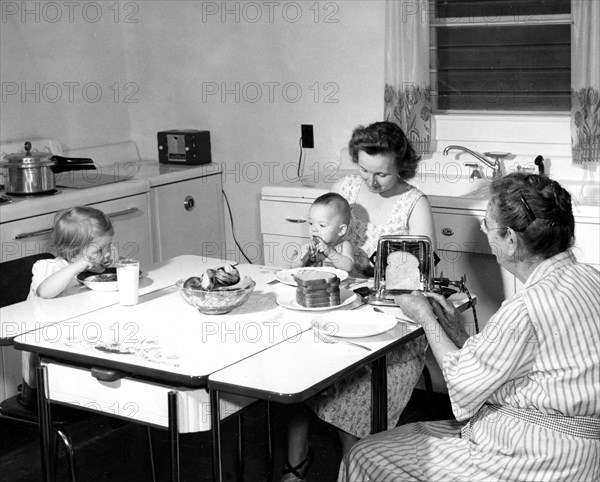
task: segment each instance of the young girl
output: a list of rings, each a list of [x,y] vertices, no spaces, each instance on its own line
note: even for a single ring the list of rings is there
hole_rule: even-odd
[[[38,296],[42,298],[52,298],[62,295],[69,287],[78,287],[77,275],[84,271],[103,272],[111,263],[111,244],[114,232],[111,221],[102,211],[86,206],[68,208],[58,213],[55,218],[51,238],[57,257],[38,261],[34,264],[32,271],[33,276],[28,300]],[[25,405],[35,405],[35,369],[39,362],[36,355],[24,351],[22,358],[23,362],[23,384],[19,400]]]

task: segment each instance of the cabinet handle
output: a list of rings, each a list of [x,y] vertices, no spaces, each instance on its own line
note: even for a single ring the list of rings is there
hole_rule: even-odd
[[[446,227],[441,229],[441,233],[445,236],[452,236],[454,235],[454,231],[450,228]]]
[[[52,230],[52,228],[45,228],[47,229],[43,229],[36,231],[18,234],[13,237],[13,239],[18,240],[33,237],[44,235],[50,233]]]
[[[306,219],[298,218],[292,218],[286,217],[285,220],[292,223],[306,223],[307,221]]]
[[[194,208],[195,204],[195,200],[194,199],[192,196],[187,196],[184,201],[184,207],[186,211],[190,211]]]
[[[52,228],[47,228],[39,230],[36,231],[23,233],[15,235],[12,239],[19,240],[34,237],[40,236],[51,233]],[[110,219],[117,217],[137,212],[140,209],[136,208],[131,208],[123,210],[108,214],[107,215]]]
[[[120,211],[119,211],[112,213],[107,214],[108,218],[113,218],[122,216],[134,213],[140,210],[137,208],[130,208]]]

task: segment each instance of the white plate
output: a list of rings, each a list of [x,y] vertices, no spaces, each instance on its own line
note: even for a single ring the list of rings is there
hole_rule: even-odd
[[[346,289],[340,288],[340,294],[341,304],[334,306],[319,307],[313,308],[309,307],[305,307],[297,303],[296,298],[296,292],[294,291],[284,293],[278,296],[276,301],[279,305],[292,310],[309,311],[323,311],[334,310],[352,303],[357,297],[356,293]]]
[[[304,272],[309,272],[313,271],[322,272],[329,272],[335,274],[342,281],[348,278],[348,272],[331,267],[300,267],[302,268],[297,268],[285,270],[280,271],[276,273],[276,279],[281,282],[288,285],[296,287],[297,284],[293,276],[299,273]]]
[[[312,327],[330,336],[344,338],[356,338],[372,336],[386,332],[395,326],[397,322],[396,318],[391,315],[383,313],[377,313],[367,308],[355,311],[346,311],[317,316],[311,320]]]
[[[107,275],[116,276],[116,267],[109,267],[102,273],[94,273],[87,271],[82,272],[77,276],[77,280],[91,290],[108,292],[117,291],[118,287],[117,281],[94,281],[98,277],[102,277]],[[142,273],[140,270],[139,276],[141,279]]]

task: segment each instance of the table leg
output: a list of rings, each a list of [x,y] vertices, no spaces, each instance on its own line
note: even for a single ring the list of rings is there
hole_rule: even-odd
[[[267,430],[267,477],[267,481],[270,482],[273,480],[274,466],[273,443],[272,434],[271,403],[271,402],[267,400],[265,410]]]
[[[372,416],[371,430],[373,434],[387,430],[387,369],[386,356],[384,355],[376,360],[371,364],[372,372],[371,382]]]
[[[210,403],[211,421],[212,443],[212,453],[213,475],[213,482],[222,482],[222,460],[221,447],[220,424],[220,395],[218,390],[210,390]]]
[[[179,482],[180,478],[179,455],[178,411],[177,400],[177,391],[169,391],[168,396],[168,420],[169,428],[170,450],[171,474],[171,482]]]
[[[54,479],[54,473],[52,447],[51,440],[52,424],[50,408],[48,400],[47,366],[42,365],[37,367],[36,372],[37,377],[38,399],[38,412],[40,431],[42,467],[43,480],[46,482],[52,482]]]

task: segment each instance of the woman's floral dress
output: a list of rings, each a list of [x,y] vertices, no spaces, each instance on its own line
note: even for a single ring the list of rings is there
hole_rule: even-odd
[[[371,426],[371,369],[367,367],[347,377],[313,399],[311,405],[318,417],[346,432],[360,438],[370,434]],[[340,194],[348,200],[352,209],[352,218],[347,238],[352,244],[354,248],[356,274],[361,276],[371,265],[368,259],[377,249],[377,244],[380,236],[393,234],[402,235],[408,234],[408,220],[416,203],[424,194],[410,185],[408,190],[400,195],[390,214],[389,220],[386,224],[376,225],[354,216],[354,205],[363,182],[359,175],[345,177],[341,186]],[[427,344],[425,336],[421,336],[391,352],[387,356],[388,408],[388,427],[394,427],[409,399],[423,369]]]

